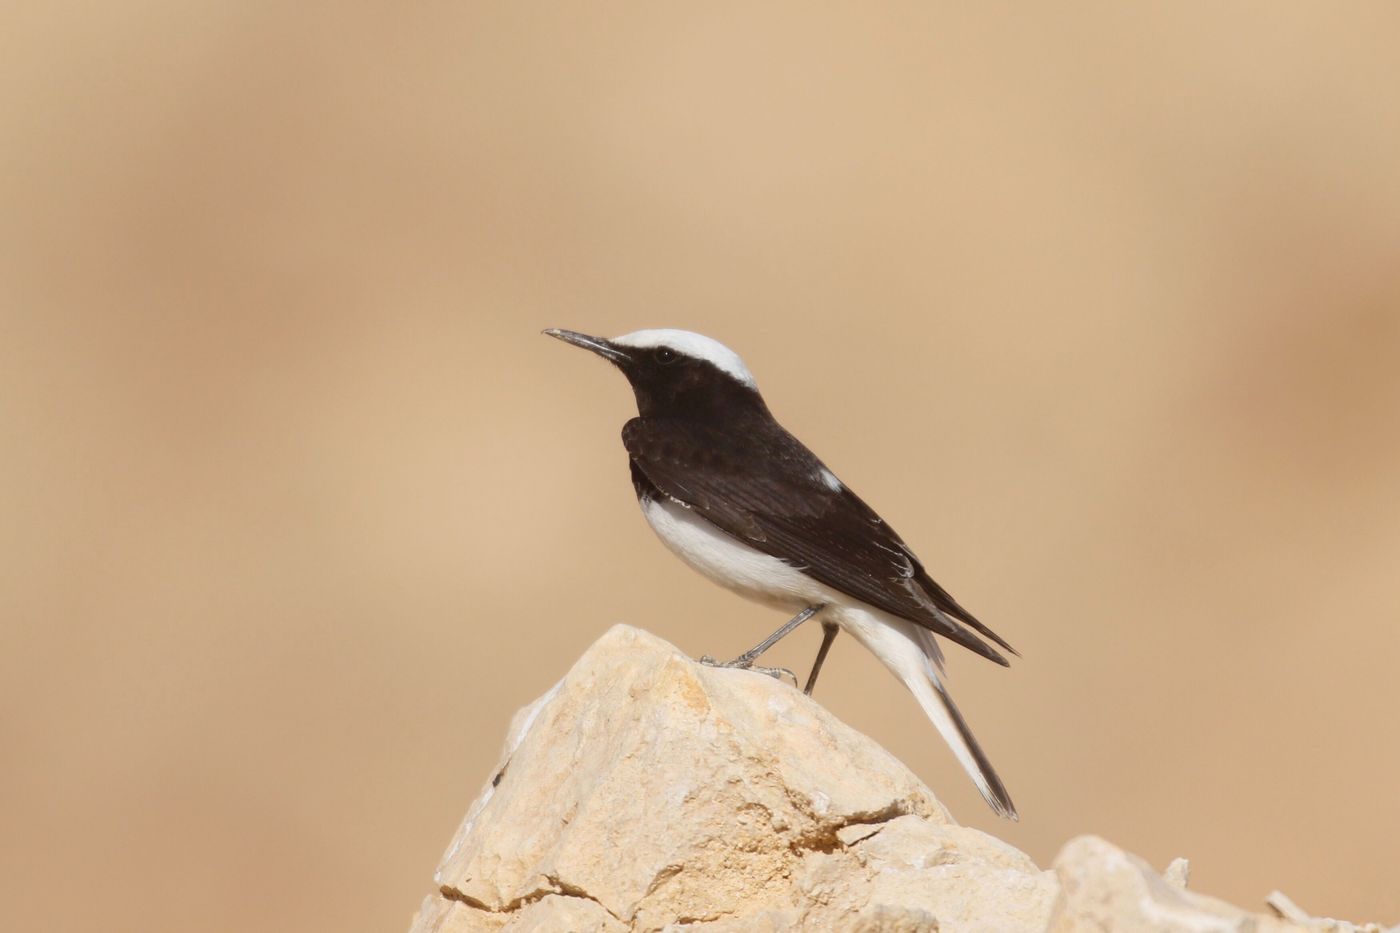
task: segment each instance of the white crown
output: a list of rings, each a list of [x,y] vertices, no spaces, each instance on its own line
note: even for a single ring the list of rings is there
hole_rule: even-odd
[[[665,347],[687,356],[709,362],[744,385],[756,389],[756,382],[738,354],[712,338],[693,332],[675,329],[645,329],[610,339],[613,344],[634,348],[654,348]]]

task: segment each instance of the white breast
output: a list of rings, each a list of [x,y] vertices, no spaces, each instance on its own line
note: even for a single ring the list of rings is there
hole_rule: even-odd
[[[830,604],[837,598],[829,589],[787,563],[747,545],[728,535],[688,508],[671,500],[649,499],[641,502],[645,518],[666,546],[692,568],[713,581],[743,596],[773,607],[796,611],[809,605]]]

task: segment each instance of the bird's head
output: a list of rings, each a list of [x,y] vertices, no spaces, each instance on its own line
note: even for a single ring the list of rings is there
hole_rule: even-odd
[[[688,331],[672,329],[647,329],[610,339],[590,336],[568,330],[548,329],[545,334],[591,351],[610,361],[622,371],[632,386],[641,416],[684,416],[733,415],[764,406],[752,375],[736,353],[712,338]]]

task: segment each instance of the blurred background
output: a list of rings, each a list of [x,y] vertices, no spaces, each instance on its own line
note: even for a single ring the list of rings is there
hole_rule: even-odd
[[[1046,865],[1070,836],[1098,832],[1155,863],[1190,856],[1195,888],[1255,908],[1277,887],[1314,913],[1400,923],[1400,417],[1400,9],[1391,3],[1085,4],[1058,10],[983,5],[289,4],[135,2],[10,4],[0,20],[0,625],[0,926],[10,929],[389,931],[406,927],[449,837],[490,771],[512,711],[546,690],[611,623],[639,624],[695,654],[735,655],[782,621],[694,576],[659,545],[637,512],[617,431],[634,410],[624,379],[596,359],[538,335],[550,325],[609,335],[657,325],[705,331],[743,354],[776,414],[897,527],[945,586],[1024,653],[1009,672],[960,651],[949,655],[955,693],[1025,814],[1019,826],[996,822],[901,686],[847,638],[838,641],[817,698],[901,757],[969,824],[998,833]],[[805,673],[820,632],[795,634],[772,657]]]

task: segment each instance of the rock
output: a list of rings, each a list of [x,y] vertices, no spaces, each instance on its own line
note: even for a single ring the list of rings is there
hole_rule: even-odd
[[[1285,919],[1257,916],[1184,890],[1184,864],[1173,871],[1182,887],[1173,887],[1139,860],[1092,836],[1067,844],[1051,872],[1039,869],[1025,854],[985,833],[957,825],[925,785],[876,743],[840,722],[801,692],[761,674],[700,666],[666,643],[639,630],[617,625],[596,642],[553,689],[515,715],[501,759],[452,841],[410,933],[475,933],[479,931],[746,931],[845,930],[879,933],[912,931],[1299,930],[1308,928]]]
[[[1174,887],[1142,860],[1095,836],[1081,836],[1067,843],[1055,860],[1055,870],[1061,887],[1049,927],[1051,933],[1092,930],[1131,930],[1143,933],[1177,933],[1188,929],[1197,933],[1272,933],[1303,928],[1272,918],[1253,915],[1225,903]]]
[[[1377,924],[1371,923],[1360,925],[1330,918],[1319,918],[1311,916],[1280,891],[1274,891],[1266,899],[1266,903],[1276,916],[1292,921],[1296,924],[1320,933],[1400,933],[1400,926],[1392,927],[1387,930]]]
[[[1168,865],[1163,874],[1164,880],[1173,887],[1179,890],[1186,890],[1189,884],[1190,868],[1189,861],[1184,858],[1176,858]]]

